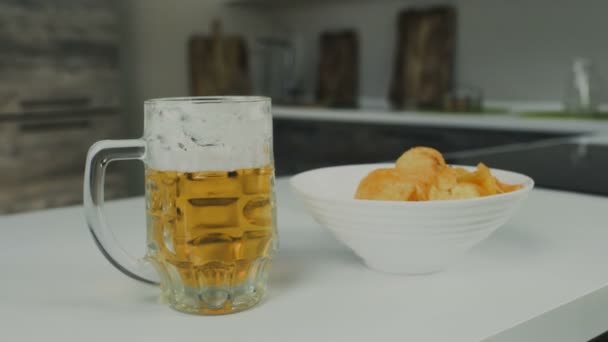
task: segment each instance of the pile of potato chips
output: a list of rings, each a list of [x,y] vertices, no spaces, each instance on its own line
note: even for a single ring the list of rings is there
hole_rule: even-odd
[[[482,163],[478,164],[476,170],[471,172],[463,168],[447,166],[441,152],[427,147],[415,147],[405,152],[398,160],[394,168],[388,168],[376,169],[363,178],[356,191],[355,198],[359,199],[397,201],[417,201],[463,199],[480,197],[509,192],[520,189],[522,185],[509,185],[500,182],[492,175],[489,168]]]

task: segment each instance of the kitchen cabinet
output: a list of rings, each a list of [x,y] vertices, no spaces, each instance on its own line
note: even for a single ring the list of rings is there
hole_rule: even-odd
[[[123,137],[120,114],[116,108],[100,108],[82,110],[52,111],[33,113],[17,113],[0,116],[0,175],[0,186],[3,190],[0,194],[0,214],[76,204],[82,202],[82,189],[84,165],[88,148],[97,140]],[[123,197],[127,195],[126,179],[120,169],[116,169],[112,166],[107,174],[105,192],[107,198]]]
[[[283,118],[274,118],[274,149],[277,175],[287,175],[319,167],[347,164],[384,162],[394,160],[407,149],[414,146],[430,146],[446,153],[476,149],[484,147],[499,146],[545,140],[574,135],[574,133],[559,133],[551,132],[480,128],[474,129],[445,126],[391,124],[380,122],[356,122],[324,120],[295,120]]]
[[[89,145],[98,140],[123,137],[124,125],[121,108],[121,76],[119,58],[120,37],[118,28],[119,14],[114,0],[101,2],[50,0],[46,1],[7,1],[0,3],[1,44],[7,48],[0,50],[0,175],[0,214],[81,203],[84,162]],[[126,195],[126,180],[120,172],[109,172],[107,178],[106,196],[110,198]]]

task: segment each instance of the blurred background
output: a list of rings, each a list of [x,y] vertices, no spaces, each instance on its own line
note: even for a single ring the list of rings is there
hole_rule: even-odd
[[[551,162],[567,161],[574,166],[563,173],[593,180],[608,166],[603,160],[606,150],[601,149],[572,164],[573,145],[560,140],[608,129],[603,103],[607,102],[608,49],[601,24],[608,10],[608,2],[601,0],[538,0],[534,1],[474,0],[435,1],[431,0],[333,0],[323,1],[281,0],[0,0],[0,214],[80,203],[86,149],[96,140],[142,136],[143,101],[150,98],[197,95],[264,95],[273,97],[277,175],[287,175],[320,166],[393,160],[404,150],[415,145],[429,145],[446,152],[451,161],[470,163],[480,156],[498,166],[532,174],[542,186],[600,193],[608,191],[583,184],[568,184],[548,169]],[[132,162],[112,165],[106,181],[106,198],[141,195],[143,188],[142,166]],[[488,151],[489,147],[526,146],[515,160],[505,149]],[[537,142],[560,141],[543,151]],[[552,156],[540,162],[538,156]]]

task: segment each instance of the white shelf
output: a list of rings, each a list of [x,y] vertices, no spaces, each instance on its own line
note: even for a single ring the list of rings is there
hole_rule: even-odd
[[[325,120],[347,122],[369,122],[399,125],[418,125],[444,127],[458,127],[472,129],[505,129],[523,131],[533,131],[563,133],[589,133],[608,136],[608,120],[547,118],[533,117],[523,117],[516,112],[501,114],[479,114],[407,111],[394,111],[383,109],[335,109],[319,107],[280,106],[276,105],[272,109],[274,118],[298,120]],[[514,103],[509,109],[546,108],[540,105],[528,107],[524,104],[519,105]],[[508,103],[506,102],[494,102],[498,103]]]
[[[379,2],[372,0],[227,0],[225,5],[237,7],[262,8],[282,8],[295,6],[310,5],[337,4],[335,3],[369,3],[371,4]],[[402,0],[378,0],[382,2],[405,2]]]

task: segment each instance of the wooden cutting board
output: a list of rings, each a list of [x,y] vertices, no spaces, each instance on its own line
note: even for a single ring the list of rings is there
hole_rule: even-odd
[[[389,98],[393,108],[411,108],[434,109],[441,108],[445,97],[451,89],[452,85],[456,38],[456,10],[452,7],[444,6],[425,9],[410,9],[402,11],[399,15],[394,70],[390,90]]]
[[[191,95],[196,96],[246,95],[251,93],[251,85],[249,71],[248,52],[245,38],[236,35],[226,36],[222,33],[220,21],[214,21],[211,28],[211,33],[207,35],[198,35],[191,37],[189,44],[189,56],[191,79]]]
[[[317,97],[318,103],[325,106],[336,107],[356,107],[358,95],[358,69],[359,65],[358,56],[358,38],[356,32],[351,30],[331,32],[323,32],[320,37],[320,50],[318,76]]]

